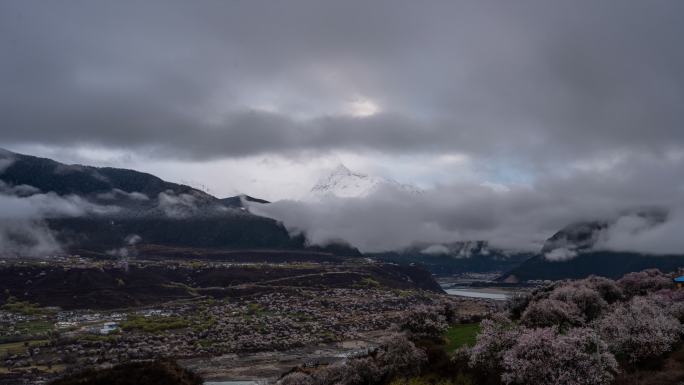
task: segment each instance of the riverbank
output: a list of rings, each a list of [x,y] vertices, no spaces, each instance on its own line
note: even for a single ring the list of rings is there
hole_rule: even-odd
[[[194,358],[177,360],[180,365],[193,371],[206,380],[205,385],[265,385],[274,383],[284,374],[296,367],[323,364],[329,364],[342,361],[350,356],[363,353],[377,346],[377,342],[390,333],[386,330],[379,330],[360,334],[357,339],[325,344],[321,344],[283,351],[271,351],[246,354],[228,354],[220,356],[207,358]]]
[[[447,294],[457,296],[472,298],[489,299],[499,301],[505,301],[512,297],[516,293],[514,292],[497,288],[466,288],[446,288],[444,289]]]

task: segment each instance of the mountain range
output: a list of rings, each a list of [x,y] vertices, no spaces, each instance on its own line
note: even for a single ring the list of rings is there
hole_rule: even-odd
[[[235,251],[258,258],[276,260],[295,256],[302,259],[328,259],[337,256],[361,256],[354,247],[339,243],[323,246],[309,245],[304,233],[292,234],[278,221],[249,212],[249,204],[270,204],[265,200],[245,195],[221,199],[189,186],[168,182],[150,174],[126,169],[63,164],[52,160],[1,150],[0,155],[0,203],[4,216],[0,226],[0,254],[23,254],[56,252],[108,257],[133,255],[138,253],[172,257],[201,254],[217,258],[237,258]],[[464,272],[504,271],[499,280],[510,282],[544,279],[576,278],[596,274],[615,278],[627,272],[655,267],[670,271],[684,265],[684,255],[659,256],[603,250],[596,243],[610,226],[610,221],[570,224],[550,237],[538,253],[522,253],[492,248],[484,240],[437,245],[419,243],[405,249],[368,254],[376,259],[403,264],[421,263],[434,274],[446,275]],[[418,188],[389,179],[353,172],[341,164],[314,185],[307,198],[323,201],[329,198],[363,198],[386,187],[414,194],[422,193]],[[653,211],[648,218],[656,224],[662,214]]]
[[[533,280],[552,280],[572,278],[581,278],[591,275],[598,275],[611,278],[618,278],[627,273],[652,268],[657,268],[666,272],[675,271],[684,266],[684,252],[677,255],[669,255],[647,254],[625,251],[616,251],[603,248],[599,244],[602,237],[612,224],[610,221],[592,221],[576,223],[569,225],[557,232],[546,241],[541,251],[499,277],[499,281],[514,282]],[[647,217],[652,223],[657,223],[663,220],[663,213],[655,211],[644,213],[637,213],[637,215]]]
[[[6,205],[26,202],[30,208],[4,220],[0,241],[22,246],[21,250],[33,250],[30,246],[49,239],[60,246],[62,252],[93,254],[115,254],[119,251],[131,249],[137,245],[159,245],[169,247],[184,247],[235,250],[297,250],[316,253],[327,252],[325,247],[309,247],[303,234],[291,235],[278,221],[250,213],[245,206],[244,201],[266,203],[266,201],[246,196],[240,196],[221,199],[189,186],[164,181],[154,175],[126,169],[63,164],[50,159],[19,154],[3,150],[0,154],[0,191],[4,199],[15,198]],[[358,255],[356,250],[335,245],[329,248],[337,253]]]
[[[421,264],[434,275],[445,276],[468,272],[483,273],[506,272],[517,267],[525,261],[533,257],[535,253],[512,252],[490,247],[486,241],[473,241],[469,242],[457,242],[437,245],[425,244],[420,243],[401,250],[367,254],[383,261],[404,264]]]

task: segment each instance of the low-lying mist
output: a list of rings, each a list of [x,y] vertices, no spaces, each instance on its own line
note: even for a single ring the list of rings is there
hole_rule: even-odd
[[[304,231],[312,243],[323,244],[332,240],[344,240],[366,252],[403,249],[417,242],[439,244],[461,241],[485,240],[492,247],[507,250],[539,252],[546,239],[566,226],[576,223],[598,221],[608,225],[599,233],[593,248],[614,251],[630,251],[648,254],[681,254],[684,249],[684,240],[680,230],[684,224],[684,205],[681,198],[683,175],[680,158],[665,163],[647,158],[633,158],[624,160],[610,169],[581,169],[567,175],[546,174],[531,184],[499,186],[477,183],[466,183],[436,186],[417,195],[386,186],[365,198],[339,198],[330,196],[318,201],[283,200],[266,205],[250,204],[251,212],[281,220],[290,231]],[[562,253],[549,254],[549,259],[570,259],[574,252]],[[653,221],[647,213],[659,212],[661,220]]]

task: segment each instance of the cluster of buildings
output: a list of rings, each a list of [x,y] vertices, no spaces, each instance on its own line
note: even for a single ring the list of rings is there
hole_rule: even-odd
[[[122,313],[60,312],[55,320],[58,327],[70,322],[77,325],[41,346],[28,347],[24,353],[0,357],[0,366],[15,368],[42,366],[46,367],[61,366],[81,368],[88,365],[111,364],[131,360],[164,357],[184,358],[249,352],[283,350],[329,342],[355,339],[369,331],[388,329],[404,317],[409,310],[420,305],[443,306],[445,302],[451,302],[466,313],[488,312],[493,305],[484,300],[461,299],[427,292],[377,289],[357,289],[299,289],[285,293],[277,291],[236,299],[217,300],[207,299],[166,304],[153,309],[145,309]],[[160,328],[147,330],[138,329],[125,321],[141,318],[147,326],[159,322]],[[96,324],[94,329],[79,327],[83,322]],[[165,318],[184,321],[176,324],[165,322]]]

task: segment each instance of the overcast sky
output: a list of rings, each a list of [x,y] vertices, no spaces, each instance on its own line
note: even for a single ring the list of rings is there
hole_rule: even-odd
[[[556,191],[544,185],[572,186],[573,194],[592,200],[591,208],[604,201],[679,207],[684,163],[684,1],[610,1],[317,1],[55,1],[5,0],[0,5],[0,145],[10,150],[48,156],[64,161],[134,168],[207,189],[220,196],[243,192],[273,200],[296,197],[308,189],[323,170],[342,162],[350,168],[433,189],[496,184],[543,193],[546,204],[560,205],[569,200],[565,187]]]

